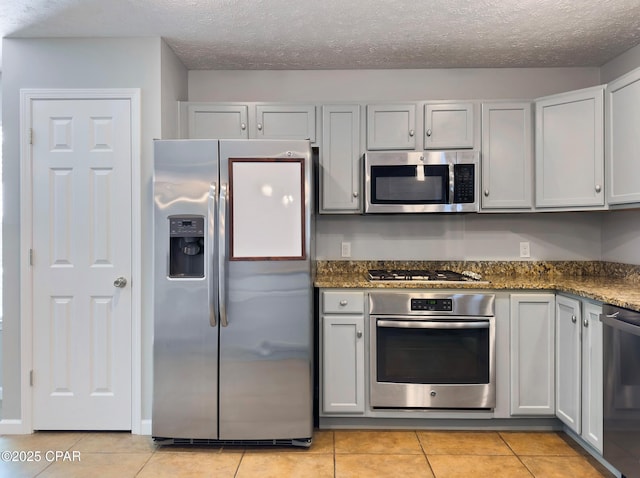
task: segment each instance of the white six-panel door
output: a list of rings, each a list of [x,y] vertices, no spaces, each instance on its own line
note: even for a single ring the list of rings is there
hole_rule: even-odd
[[[131,278],[131,157],[131,105],[128,99],[58,99],[32,101],[32,236],[33,346],[33,429],[131,430],[132,371]]]

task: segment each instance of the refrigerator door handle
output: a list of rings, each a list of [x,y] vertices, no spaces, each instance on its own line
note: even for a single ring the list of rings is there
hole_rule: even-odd
[[[223,327],[228,327],[228,322],[226,308],[226,279],[225,274],[226,246],[226,223],[227,201],[227,184],[220,184],[219,214],[218,217],[219,222],[218,229],[218,281],[220,322]]]
[[[210,327],[217,327],[217,319],[219,312],[219,300],[217,292],[214,291],[215,284],[214,277],[216,277],[218,272],[217,269],[216,236],[217,191],[217,183],[211,183],[210,186],[208,201],[208,209],[207,252],[206,261],[208,284],[208,296]]]

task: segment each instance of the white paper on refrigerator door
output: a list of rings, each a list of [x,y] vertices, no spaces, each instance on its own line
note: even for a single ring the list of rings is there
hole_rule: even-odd
[[[253,159],[230,159],[230,213],[231,221],[230,260],[299,260],[307,258],[304,246],[304,159],[251,158]]]

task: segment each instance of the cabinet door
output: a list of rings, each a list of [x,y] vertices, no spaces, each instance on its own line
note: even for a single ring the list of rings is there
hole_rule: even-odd
[[[322,135],[320,155],[320,213],[350,212],[355,213],[360,212],[360,158],[361,154],[360,143],[360,105],[324,105],[322,111]]]
[[[322,365],[322,410],[326,413],[364,413],[364,340],[363,336],[364,326],[364,316],[360,315],[348,316],[326,315],[322,317],[323,326]]]
[[[584,439],[602,453],[603,449],[603,352],[603,340],[602,323],[599,318],[602,312],[602,305],[585,302],[583,312],[582,361],[582,435]]]
[[[522,415],[555,416],[554,366],[555,342],[554,311],[555,294],[533,293],[531,294],[512,294],[510,300],[510,315],[511,395],[511,415],[515,416]]]
[[[556,298],[556,416],[577,434],[581,433],[581,369],[582,354],[581,339],[581,323],[580,302],[575,299],[559,295]]]
[[[450,104],[427,104],[424,111],[425,119],[425,138],[424,149],[455,149],[474,148],[473,116],[474,106],[472,103],[454,103]]]
[[[367,105],[367,149],[372,150],[415,149],[416,145],[415,130],[416,130],[415,119],[415,104],[387,104],[383,105]]]
[[[187,107],[188,123],[188,139],[248,139],[248,107],[245,105],[227,105],[205,104],[189,104]]]
[[[532,206],[532,191],[533,177],[532,160],[533,152],[532,129],[532,112],[530,103],[487,103],[482,105],[482,192],[481,205],[483,209],[517,209],[530,210]]]
[[[311,143],[315,143],[316,139],[316,125],[315,106],[311,105],[258,105],[256,108],[256,114],[257,122],[255,126],[255,137],[259,139],[293,139],[304,140],[308,139]]]
[[[603,87],[600,86],[536,100],[536,206],[541,207],[582,208],[601,208],[604,204],[604,134]]]
[[[609,84],[606,91],[606,140],[607,194],[609,204],[627,204],[640,202],[640,157],[640,68]]]

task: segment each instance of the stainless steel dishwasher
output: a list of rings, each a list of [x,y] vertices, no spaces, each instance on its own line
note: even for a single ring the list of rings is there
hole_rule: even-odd
[[[640,477],[640,313],[606,304],[603,308],[602,323],[603,321],[604,384],[603,411],[604,415],[603,428],[603,457],[627,478]]]

